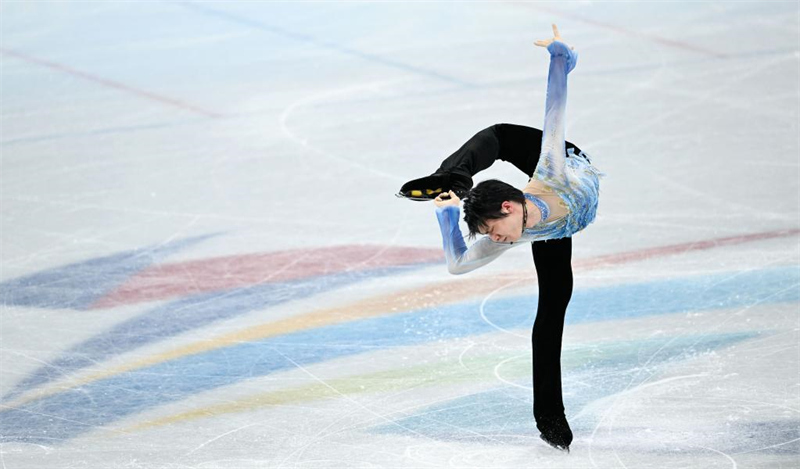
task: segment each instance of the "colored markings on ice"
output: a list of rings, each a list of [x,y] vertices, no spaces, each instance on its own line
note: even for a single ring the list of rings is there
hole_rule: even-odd
[[[490,332],[496,329],[477,314],[478,303],[465,303],[324,326],[251,342],[231,344],[226,347],[183,357],[97,381],[34,401],[0,413],[0,433],[5,440],[34,442],[67,439],[132,414],[201,392],[236,383],[242,380],[374,350],[419,344]],[[800,302],[800,270],[795,265],[755,271],[729,273],[575,291],[567,318],[568,324],[640,317],[688,311],[741,307],[778,302]],[[508,329],[520,326],[520,311],[527,311],[532,319],[536,303],[535,295],[498,299],[490,304],[491,321],[497,326]]]
[[[177,300],[150,309],[65,351],[16,385],[4,398],[6,402],[33,388],[67,376],[77,371],[138,348],[219,321],[334,289],[353,283],[439,262],[443,259],[440,250],[381,246],[338,246],[316,249],[220,258],[150,267],[154,260],[201,238],[148,251],[146,256],[137,252],[121,254],[56,269],[0,285],[2,292],[20,304],[30,303],[37,297],[41,306],[63,305],[85,308],[91,304],[108,306],[180,296]],[[120,283],[113,293],[106,292]],[[15,289],[20,284],[26,288]]]

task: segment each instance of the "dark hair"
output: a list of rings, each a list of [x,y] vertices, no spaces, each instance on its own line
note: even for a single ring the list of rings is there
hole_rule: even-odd
[[[502,203],[506,201],[517,202],[521,204],[525,204],[525,198],[522,191],[504,182],[494,179],[481,182],[472,188],[464,201],[464,219],[468,226],[469,232],[468,238],[473,240],[478,233],[486,227],[486,221],[505,217],[509,214],[501,212]]]

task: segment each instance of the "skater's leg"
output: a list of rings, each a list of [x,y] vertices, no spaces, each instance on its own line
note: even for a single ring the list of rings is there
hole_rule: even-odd
[[[400,195],[408,197],[412,195],[423,198],[434,198],[438,192],[453,190],[462,198],[472,186],[472,176],[489,167],[498,159],[509,162],[529,176],[533,174],[538,162],[542,135],[542,131],[531,127],[509,124],[496,124],[477,133],[441,163],[440,167],[431,175],[407,182],[400,188]],[[580,151],[571,143],[567,141],[567,148],[576,148],[576,153]]]
[[[539,157],[542,135],[542,131],[538,129],[530,127],[511,124],[497,124],[493,127],[498,135],[502,145],[502,149],[499,157],[503,160],[512,164],[530,177],[534,173]]]
[[[498,159],[511,163],[528,176],[532,176],[538,162],[541,147],[542,131],[532,127],[503,123],[494,125],[479,132],[469,140],[459,149],[443,161],[436,173],[453,172],[470,177],[489,167]],[[566,149],[573,148],[576,155],[581,151],[572,142],[566,142]]]
[[[560,364],[561,344],[566,310],[572,294],[573,280],[571,265],[571,253],[572,241],[570,237],[531,243],[539,287],[539,295],[537,313],[533,329],[532,343],[533,347],[534,387],[534,416],[550,413],[563,413],[564,409],[562,398]]]
[[[557,440],[558,444],[568,446],[572,439],[572,435],[564,416],[564,408],[562,396],[560,358],[565,315],[572,294],[573,280],[571,265],[572,242],[571,238],[563,238],[532,243],[533,256],[538,278],[539,288],[538,308],[532,335],[533,365],[533,410],[537,425],[544,437]]]
[[[466,142],[456,151],[443,161],[440,166],[432,175],[409,181],[400,188],[400,195],[406,196],[410,195],[422,198],[434,198],[437,193],[452,190],[460,197],[465,197],[473,185],[472,176],[492,165],[499,156],[501,144],[494,125],[477,133]]]
[[[494,129],[500,143],[500,149],[498,157],[503,160],[511,163],[530,177],[532,176],[538,163],[541,147],[542,131],[538,129],[530,127],[511,124],[497,124],[491,127]],[[579,154],[581,150],[568,140],[565,144],[566,149],[573,148],[575,154]]]
[[[435,174],[446,173],[454,173],[470,177],[491,166],[500,156],[501,143],[496,130],[497,125],[494,125],[478,132],[466,142],[461,147],[442,162]]]

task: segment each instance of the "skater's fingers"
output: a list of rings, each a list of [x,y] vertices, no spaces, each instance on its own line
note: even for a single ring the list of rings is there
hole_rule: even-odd
[[[553,34],[554,32],[554,37],[559,38],[560,36],[558,29],[556,24],[552,24]]]

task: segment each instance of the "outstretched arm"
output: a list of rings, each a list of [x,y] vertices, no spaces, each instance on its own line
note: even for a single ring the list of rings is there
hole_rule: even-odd
[[[437,217],[441,230],[445,255],[449,272],[453,274],[461,274],[469,272],[485,265],[494,260],[513,245],[509,243],[496,243],[488,237],[484,237],[467,247],[459,226],[460,208],[459,209],[460,200],[451,190],[448,199],[443,199],[441,195],[435,200]]]
[[[567,75],[575,67],[577,60],[577,54],[561,40],[557,27],[553,25],[554,38],[536,42],[537,46],[547,47],[551,57],[548,80],[545,116],[539,161],[533,177],[548,182],[564,182],[565,152],[565,112],[567,96]]]
[[[514,245],[507,243],[496,243],[487,236],[483,237],[467,248],[458,224],[461,210],[456,206],[451,206],[436,208],[436,213],[443,239],[443,244],[448,270],[452,274],[461,274],[469,272],[483,266],[496,259],[504,252]]]

